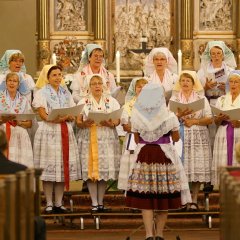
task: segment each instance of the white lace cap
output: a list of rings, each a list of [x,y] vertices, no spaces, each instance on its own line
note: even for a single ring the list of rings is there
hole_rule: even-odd
[[[167,60],[167,69],[174,73],[177,73],[177,63],[172,54],[168,49],[164,47],[159,47],[161,48],[156,48],[152,49],[148,56],[146,58],[146,63],[144,68],[144,72],[146,76],[148,76],[152,74],[155,69],[155,67],[153,63],[153,58],[156,54],[161,53],[165,55]]]

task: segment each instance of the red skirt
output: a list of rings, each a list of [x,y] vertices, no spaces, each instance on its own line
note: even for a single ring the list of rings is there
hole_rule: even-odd
[[[172,161],[166,157],[160,146],[155,144],[148,144],[143,146],[139,153],[131,175],[128,181],[128,188],[126,200],[126,205],[131,208],[145,209],[158,210],[162,210],[177,209],[181,207],[181,202],[180,183],[179,176],[174,165]]]

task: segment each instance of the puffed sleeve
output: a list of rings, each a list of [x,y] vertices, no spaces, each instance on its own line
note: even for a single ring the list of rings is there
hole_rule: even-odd
[[[73,107],[77,105],[76,104],[73,99],[72,95],[71,95],[69,91],[69,96],[70,94],[69,99],[69,107]]]
[[[32,106],[36,109],[41,107],[45,109],[46,113],[48,113],[47,102],[47,101],[42,92],[42,88],[41,90],[37,91],[35,94],[32,104]]]
[[[72,91],[72,96],[75,103],[78,103],[80,99],[80,93],[81,89],[80,82],[81,78],[80,80],[81,76],[80,73],[77,73],[73,75],[72,83],[71,84],[70,88]]]
[[[204,87],[206,83],[206,77],[203,69],[201,67],[197,73],[198,78],[202,85]]]
[[[117,87],[114,76],[113,74],[109,72],[109,77],[110,87],[110,91],[113,92],[116,88]]]
[[[111,111],[114,111],[120,109],[120,105],[117,100],[112,97],[111,98]]]
[[[24,79],[25,79],[30,90],[33,90],[35,86],[35,83],[31,75],[28,74],[24,74]]]
[[[120,121],[121,121],[121,124],[128,124],[129,120],[129,116],[127,111],[126,110],[125,108],[122,113]]]
[[[206,97],[204,97],[204,116],[207,117],[212,117],[212,113],[210,105]]]

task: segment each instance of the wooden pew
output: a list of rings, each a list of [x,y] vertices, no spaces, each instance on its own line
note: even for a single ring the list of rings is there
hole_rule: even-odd
[[[35,169],[35,193],[34,202],[35,212],[35,216],[40,216],[41,212],[41,199],[40,182],[40,177],[42,173],[43,169]]]
[[[5,184],[5,188],[6,208],[6,215],[4,229],[4,240],[15,240],[17,239],[16,230],[16,223],[18,219],[16,219],[16,189],[17,179],[16,175],[11,175],[0,175],[0,179],[4,180]]]
[[[220,205],[221,209],[220,234],[220,238],[223,240],[231,240],[240,239],[240,233],[239,228],[240,222],[239,218],[240,206],[240,167],[225,167],[220,170]]]
[[[4,230],[6,215],[6,201],[5,190],[6,192],[5,182],[4,180],[0,180],[0,240],[4,240]]]
[[[34,196],[35,174],[35,170],[33,169],[27,169],[26,172],[26,203],[27,201],[26,210],[26,240],[33,240],[34,238],[34,217],[35,213],[34,202]]]
[[[21,171],[16,173],[17,181],[16,193],[16,197],[17,201],[15,202],[16,206],[16,219],[18,219],[18,223],[16,224],[16,228],[17,240],[26,240],[26,218],[27,220],[26,213],[26,205],[29,204],[25,201],[27,200],[26,195],[26,171]]]

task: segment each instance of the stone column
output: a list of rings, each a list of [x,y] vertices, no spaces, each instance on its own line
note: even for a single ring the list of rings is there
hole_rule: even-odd
[[[192,70],[194,68],[193,65],[193,23],[194,1],[190,0],[181,0],[181,48],[183,56],[182,59],[182,70],[187,69]]]
[[[42,69],[44,65],[49,64],[50,60],[50,49],[49,30],[49,0],[37,0],[37,6],[38,26],[38,70]]]
[[[105,0],[94,0],[93,3],[93,15],[94,33],[95,39],[94,41],[103,47],[104,51],[106,47],[106,7]]]
[[[237,29],[236,34],[237,40],[236,38],[237,52],[237,69],[240,69],[240,14],[239,16],[240,8],[240,0],[237,1],[236,17]]]

